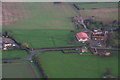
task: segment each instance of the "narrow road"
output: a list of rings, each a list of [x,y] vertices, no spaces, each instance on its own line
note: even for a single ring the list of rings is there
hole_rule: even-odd
[[[29,49],[29,55],[27,57],[14,59],[10,59],[2,60],[2,62],[12,62],[20,60],[26,60],[31,61],[33,57],[37,54],[38,54],[49,51],[56,51],[69,50],[81,50],[82,48],[82,46],[74,46],[72,47],[60,47],[46,48],[36,48],[31,51]],[[90,47],[94,49],[97,48],[95,49],[107,50],[105,49],[112,50],[120,50],[120,49],[116,48],[106,48],[94,47]]]
[[[62,47],[48,48],[39,48],[33,49],[31,52],[29,49],[29,55],[27,57],[14,59],[6,59],[1,61],[4,62],[11,62],[19,60],[27,60],[31,61],[34,55],[35,56],[37,54],[48,51],[57,51],[68,50],[72,50],[81,49],[83,47],[81,46],[76,46],[74,47]]]
[[[32,57],[39,53],[45,52],[48,51],[57,51],[68,50],[72,50],[81,49],[83,47],[81,46],[77,46],[75,47],[61,47],[49,48],[37,48],[32,50],[34,51],[29,51],[30,55],[29,56],[24,58],[24,59],[28,60],[32,60]]]

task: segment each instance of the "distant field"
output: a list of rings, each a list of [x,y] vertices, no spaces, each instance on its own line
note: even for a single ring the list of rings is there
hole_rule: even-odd
[[[118,20],[118,3],[116,2],[99,2],[91,3],[93,2],[89,3],[74,3],[76,4],[79,9],[80,7],[80,10],[77,10],[80,15],[81,13],[81,16],[94,16],[97,18],[94,20],[102,21],[104,23],[109,23],[113,21],[114,20]],[[84,10],[81,9],[85,8],[84,9]]]
[[[17,58],[25,57],[29,54],[27,52],[23,51],[3,51],[2,54],[2,59],[4,59]]]
[[[117,56],[111,57],[100,57],[92,55],[87,55],[71,54],[64,54],[60,52],[47,52],[45,53],[36,55],[40,57],[40,61],[45,71],[49,78],[99,78],[106,72],[106,68],[110,67],[111,69],[112,67],[112,71],[113,75],[118,76],[118,60]]]
[[[34,66],[35,65],[33,65],[30,63],[9,63],[5,64],[2,64],[2,77],[5,78],[39,78],[40,76],[40,75],[36,70]]]
[[[25,18],[19,20],[14,24],[3,26],[3,30],[4,28],[11,29],[67,29],[71,30],[69,29],[74,29],[74,24],[71,23],[71,19],[69,19],[73,16],[77,15],[77,13],[72,9],[70,5],[67,4],[69,3],[63,3],[59,5],[51,3],[44,3],[40,2],[42,3],[22,3],[21,5],[24,9],[25,10],[27,11],[26,16],[27,16],[29,17]],[[14,11],[14,8],[12,8],[11,10],[13,9]],[[13,6],[15,7],[16,5],[14,6],[14,3]],[[25,15],[25,14],[26,13],[22,14]],[[16,15],[15,17],[17,17]]]
[[[95,19],[99,21],[102,21],[104,23],[108,23],[113,21],[114,20],[118,20],[118,8],[103,8],[99,9],[93,9],[95,10],[90,9],[80,10],[79,13],[83,16],[95,16],[96,18]]]
[[[98,2],[94,3],[90,2],[92,3],[76,3],[76,5],[80,8],[90,9],[93,8],[111,8],[118,7],[118,3],[116,2]]]
[[[27,43],[31,46],[29,47],[36,48],[41,48],[46,47],[44,48],[50,47],[54,47],[67,46],[71,46],[80,45],[78,44],[68,44],[68,41],[75,38],[75,35],[74,34],[69,31],[71,30],[16,30],[12,31],[12,32],[17,40],[21,42],[22,43]]]
[[[23,12],[23,16],[22,15],[15,16],[11,19],[9,20],[13,20],[14,18],[14,17],[18,17],[16,23],[9,25],[3,25],[3,29],[59,29],[57,30],[61,29],[68,30],[76,28],[74,27],[76,26],[72,23],[71,22],[71,17],[78,15],[79,12],[82,16],[95,16],[97,21],[98,20],[105,22],[109,22],[114,20],[118,20],[118,3],[87,3],[75,3],[77,4],[81,7],[79,8],[85,8],[85,10],[79,10],[77,14],[75,7],[74,9],[72,5],[71,4],[73,3],[64,3],[58,4],[48,3],[44,3],[40,2],[42,3],[22,3],[18,5],[23,7],[19,10],[22,12]],[[14,11],[18,8],[12,8],[17,6],[13,4],[13,6],[11,7],[8,6],[8,9],[9,7],[12,12],[12,10]],[[87,9],[89,8],[98,8],[96,9]],[[23,17],[22,19],[21,17],[19,21],[19,18],[20,17],[18,16]],[[25,15],[28,18],[24,18]],[[15,14],[17,15],[17,13]],[[10,17],[9,15],[8,17]]]

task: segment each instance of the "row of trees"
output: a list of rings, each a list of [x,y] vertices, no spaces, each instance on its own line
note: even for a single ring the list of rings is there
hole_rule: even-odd
[[[45,72],[40,62],[40,58],[38,57],[34,57],[34,59],[33,59],[35,64],[38,68],[41,74],[42,78],[48,78],[48,77]]]

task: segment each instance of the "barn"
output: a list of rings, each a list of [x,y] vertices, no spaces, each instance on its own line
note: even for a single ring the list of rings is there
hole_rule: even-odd
[[[87,33],[83,32],[80,32],[76,34],[77,40],[80,42],[84,42],[89,40],[90,39]]]

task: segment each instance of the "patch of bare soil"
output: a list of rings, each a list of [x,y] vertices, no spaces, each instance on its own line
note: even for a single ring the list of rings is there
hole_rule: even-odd
[[[15,23],[28,17],[27,13],[28,15],[28,11],[26,9],[25,11],[24,4],[23,3],[17,2],[3,2],[2,5],[2,25],[8,25],[15,24]]]

